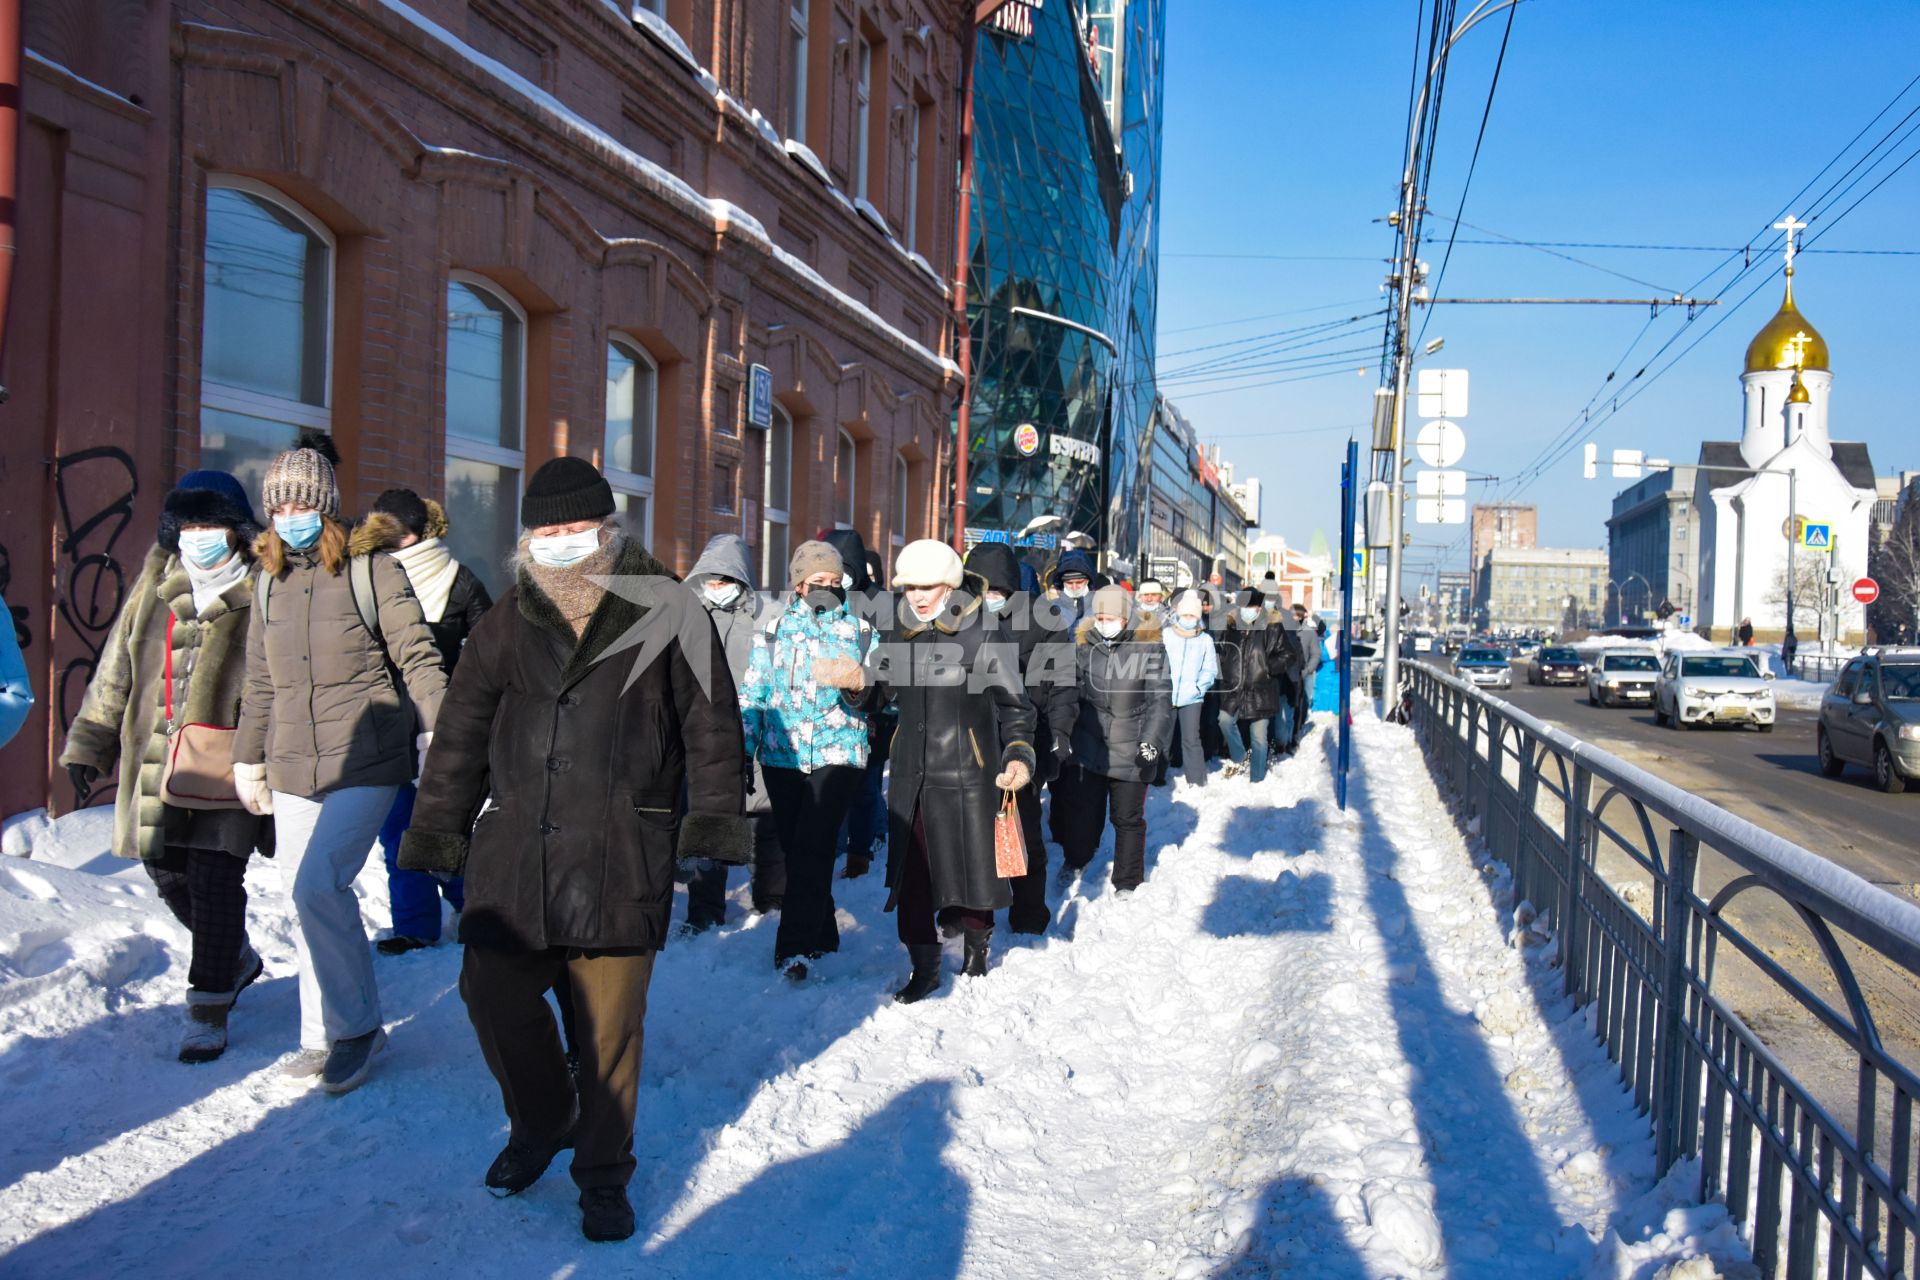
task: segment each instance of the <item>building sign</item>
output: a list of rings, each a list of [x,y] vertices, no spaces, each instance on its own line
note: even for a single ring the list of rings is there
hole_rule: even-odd
[[[965,529],[964,542],[969,547],[982,543],[999,543],[1021,548],[1033,548],[1050,551],[1058,545],[1058,536],[1050,532],[1032,534],[1023,538],[1016,538],[1013,531],[969,526]]]
[[[1102,458],[1102,452],[1098,445],[1057,434],[1050,436],[1050,451],[1053,456],[1062,457],[1098,466]]]
[[[1034,31],[1034,14],[1044,7],[1044,0],[1008,0],[989,19],[987,25],[991,30],[1020,39],[1030,38]]]
[[[773,384],[770,369],[763,365],[755,364],[750,367],[748,406],[748,426],[760,429],[769,429],[772,424]]]
[[[1019,454],[1024,457],[1032,457],[1039,449],[1040,436],[1036,427],[1031,423],[1022,423],[1015,430],[1013,436],[1014,445]]]

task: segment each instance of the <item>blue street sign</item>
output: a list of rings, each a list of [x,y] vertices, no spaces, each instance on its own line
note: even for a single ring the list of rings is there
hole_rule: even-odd
[[[1802,545],[1810,549],[1829,550],[1832,542],[1831,525],[1826,523],[1807,523],[1803,526]]]
[[[767,430],[772,425],[773,384],[770,369],[764,365],[755,364],[750,367],[748,418],[748,426]]]
[[[1368,565],[1369,549],[1361,548],[1351,551],[1351,559],[1352,573],[1357,576],[1365,575],[1368,571]]]

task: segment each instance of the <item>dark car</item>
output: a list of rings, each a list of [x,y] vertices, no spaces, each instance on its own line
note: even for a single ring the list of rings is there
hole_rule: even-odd
[[[1829,777],[1839,777],[1848,762],[1872,768],[1876,785],[1890,794],[1904,791],[1909,782],[1920,781],[1920,648],[1872,650],[1848,663],[1821,702],[1816,747],[1822,772]]]
[[[1588,668],[1574,648],[1562,646],[1546,646],[1534,653],[1528,664],[1528,683],[1534,685],[1578,684],[1583,682]]]

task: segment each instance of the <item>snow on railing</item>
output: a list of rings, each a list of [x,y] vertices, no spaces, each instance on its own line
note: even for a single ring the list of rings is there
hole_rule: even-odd
[[[1917,1048],[1901,1020],[1902,1043],[1888,1047],[1874,1011],[1907,1007],[1920,971],[1920,908],[1825,859],[1443,673],[1418,665],[1407,668],[1412,720],[1437,780],[1513,873],[1516,894],[1554,935],[1566,994],[1583,1006],[1653,1128],[1661,1169],[1697,1157],[1702,1200],[1721,1196],[1746,1234],[1762,1275],[1910,1275],[1920,1240],[1920,1210],[1915,1204]]]

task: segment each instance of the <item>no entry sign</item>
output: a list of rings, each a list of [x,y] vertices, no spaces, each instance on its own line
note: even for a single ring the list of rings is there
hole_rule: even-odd
[[[1880,592],[1877,582],[1870,577],[1863,577],[1854,582],[1852,588],[1853,599],[1862,604],[1870,604],[1876,601]]]

